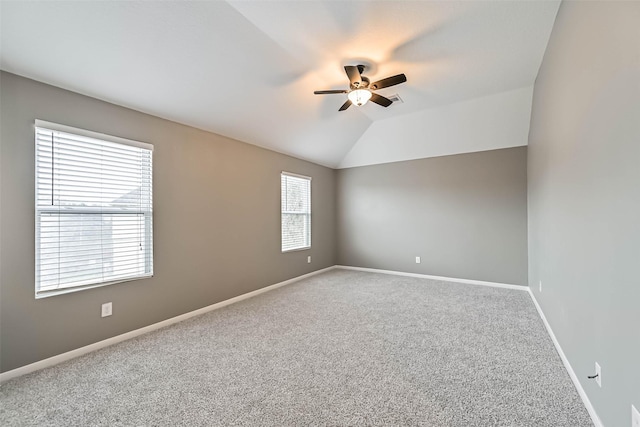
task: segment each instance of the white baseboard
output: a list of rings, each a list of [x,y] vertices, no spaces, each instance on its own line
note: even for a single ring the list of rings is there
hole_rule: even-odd
[[[188,319],[229,305],[304,279],[336,268],[335,265],[281,282],[223,301],[141,328],[119,335],[73,350],[32,363],[6,372],[0,373],[0,383],[42,369],[46,368],[83,355],[112,345]]]
[[[590,416],[595,426],[596,427],[604,427],[579,380],[570,363],[562,349],[559,342],[556,337],[539,304],[531,288],[527,288],[535,306],[552,341],[572,381]]]
[[[348,266],[336,265],[335,268],[350,270],[377,273],[410,277],[423,278],[435,280],[461,283],[502,288],[519,290],[524,291],[529,291],[529,286],[482,281],[466,279],[453,278],[441,276],[437,276],[414,273],[401,272],[397,271]]]

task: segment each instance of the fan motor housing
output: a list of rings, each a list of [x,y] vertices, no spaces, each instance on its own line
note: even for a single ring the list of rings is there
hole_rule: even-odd
[[[369,78],[366,77],[361,75],[361,83],[358,85],[351,84],[350,87],[353,90],[357,89],[368,88],[370,83],[370,82]]]

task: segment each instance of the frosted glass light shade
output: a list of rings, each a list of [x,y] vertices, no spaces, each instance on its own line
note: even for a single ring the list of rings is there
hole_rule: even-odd
[[[361,106],[365,104],[370,99],[372,95],[370,91],[365,89],[358,89],[352,91],[348,93],[348,97],[351,102],[357,106]]]

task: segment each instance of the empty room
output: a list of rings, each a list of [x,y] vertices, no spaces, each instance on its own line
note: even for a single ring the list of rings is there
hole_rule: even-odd
[[[222,1],[0,1],[0,424],[4,426],[451,426],[551,426],[640,427],[640,110],[640,1],[499,0],[451,1]]]

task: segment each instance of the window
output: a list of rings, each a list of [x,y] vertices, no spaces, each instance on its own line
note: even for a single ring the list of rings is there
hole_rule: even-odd
[[[311,178],[284,172],[281,173],[281,216],[282,252],[310,248],[311,244]]]
[[[152,202],[152,145],[104,135],[37,120],[35,132],[36,156],[36,298],[153,275]]]

